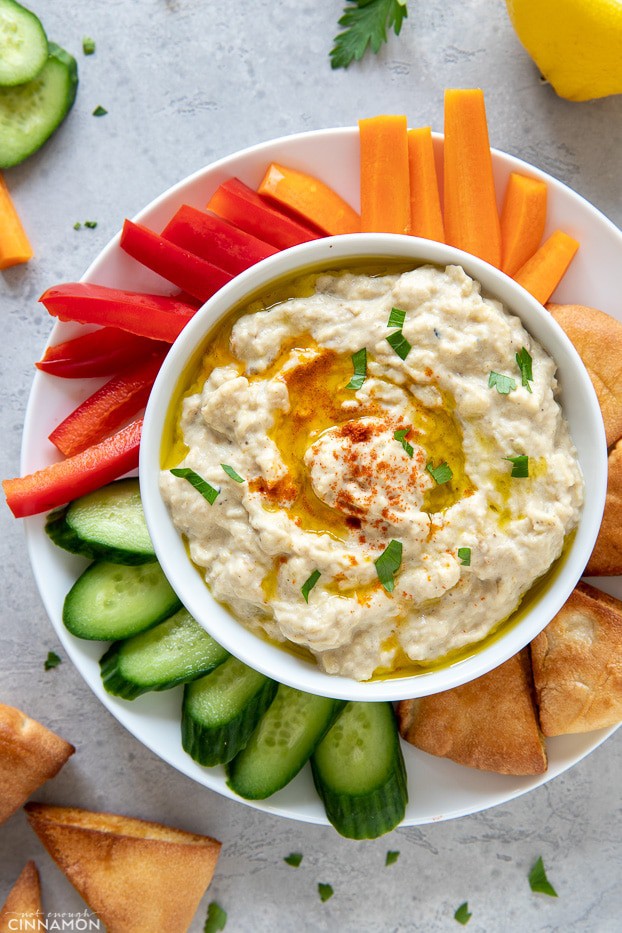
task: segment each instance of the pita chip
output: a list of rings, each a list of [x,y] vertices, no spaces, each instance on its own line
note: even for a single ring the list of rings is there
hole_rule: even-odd
[[[403,738],[420,749],[431,754],[448,758],[458,763],[483,770],[505,774],[524,775],[544,773],[547,767],[546,750],[537,720],[528,650],[523,650],[502,665],[470,683],[430,696],[400,702],[397,709],[400,732]]]
[[[541,727],[545,735],[552,736],[569,733],[580,733],[610,726],[622,721],[622,601],[581,581],[555,617],[531,644],[532,662]]]
[[[7,933],[11,931],[43,928],[44,915],[42,909],[39,875],[34,861],[29,861],[24,868],[10,891],[6,900],[0,911],[0,933]]]
[[[608,459],[608,475],[606,501],[601,525],[595,546],[584,573],[589,576],[610,576],[622,574],[622,440],[610,451]]]
[[[0,704],[0,824],[4,821],[23,804],[34,791],[58,772],[75,750],[73,746],[38,722],[16,708]]]
[[[622,437],[622,323],[611,316],[597,309],[580,305],[563,305],[551,303],[547,305],[548,310],[564,330],[580,355],[593,383],[602,412],[607,440],[608,448]]]
[[[211,881],[222,845],[214,839],[135,818],[68,807],[61,807],[31,802],[24,807],[31,825],[45,847],[69,880],[111,933],[182,933],[188,929],[204,894]]]

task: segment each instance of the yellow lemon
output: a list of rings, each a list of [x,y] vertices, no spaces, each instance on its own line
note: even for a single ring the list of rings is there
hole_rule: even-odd
[[[622,0],[505,0],[509,15],[518,37],[544,76],[550,83],[558,95],[569,100],[580,101],[622,93]]]

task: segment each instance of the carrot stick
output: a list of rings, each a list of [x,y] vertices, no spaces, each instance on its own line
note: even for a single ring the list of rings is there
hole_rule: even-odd
[[[360,157],[361,228],[365,232],[380,232],[406,234],[410,233],[410,188],[406,115],[379,115],[374,117],[359,120]]]
[[[547,206],[547,186],[544,181],[514,172],[509,176],[501,215],[502,271],[511,276],[515,274],[539,248],[545,229]]]
[[[445,243],[444,229],[432,139],[430,127],[423,127],[407,131],[410,185],[410,234]]]
[[[334,190],[315,177],[276,163],[271,163],[258,189],[258,193],[313,224],[326,234],[333,235],[360,232],[360,216]]]
[[[515,280],[543,305],[547,302],[564,275],[580,244],[575,239],[560,230],[555,230],[536,252],[518,271],[514,276]]]
[[[444,96],[445,128],[444,155],[444,212],[445,234],[447,243],[471,253],[498,267],[501,262],[501,232],[495,190],[483,91],[479,89],[447,89]]]
[[[0,270],[28,261],[33,255],[33,251],[11,198],[4,179],[0,173]]]

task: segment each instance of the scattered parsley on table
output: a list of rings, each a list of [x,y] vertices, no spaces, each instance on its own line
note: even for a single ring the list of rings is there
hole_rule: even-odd
[[[553,897],[559,897],[554,888],[548,880],[541,855],[533,866],[529,874],[529,882],[531,890],[536,893],[541,893]]]
[[[49,651],[46,659],[44,663],[44,669],[47,671],[55,668],[62,663],[62,659],[53,651]]]

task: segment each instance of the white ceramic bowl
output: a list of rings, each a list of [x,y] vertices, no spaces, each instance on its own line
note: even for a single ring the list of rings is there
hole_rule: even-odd
[[[286,250],[245,271],[222,289],[201,308],[172,347],[154,385],[146,411],[140,455],[140,483],[145,514],[158,557],[171,584],[186,607],[213,637],[241,660],[278,681],[312,693],[354,700],[392,700],[435,693],[474,679],[502,663],[532,640],[558,611],[581,576],[596,539],[603,511],[607,472],[606,447],[600,409],[588,375],[579,356],[562,330],[538,302],[508,277],[486,263],[451,247],[412,237],[377,234],[358,234],[317,240]],[[324,673],[315,664],[254,635],[213,598],[187,554],[186,548],[160,495],[158,481],[163,430],[172,397],[189,364],[208,332],[230,309],[277,280],[295,276],[302,270],[347,267],[351,260],[367,257],[372,261],[388,259],[411,260],[415,266],[427,262],[439,265],[459,264],[481,284],[486,295],[497,298],[523,321],[526,328],[556,360],[562,392],[562,404],[585,478],[585,502],[579,527],[559,572],[519,620],[503,628],[500,635],[455,664],[408,676],[363,682]]]

